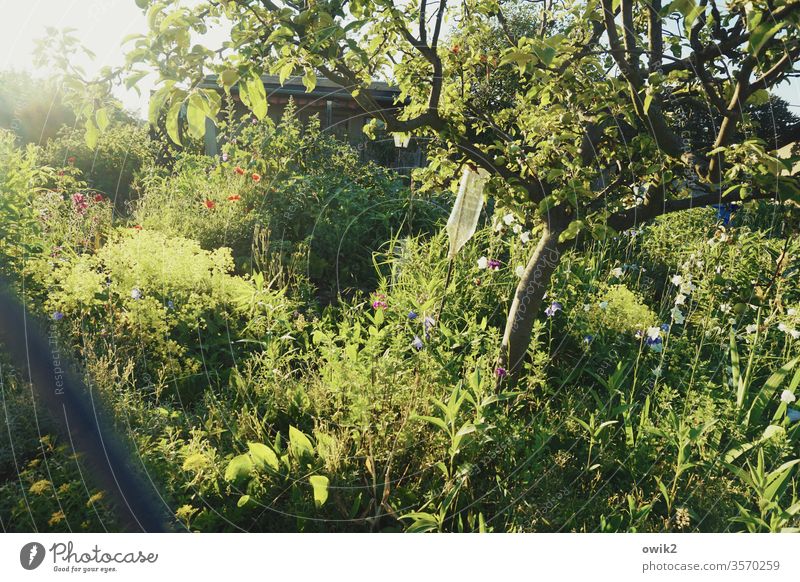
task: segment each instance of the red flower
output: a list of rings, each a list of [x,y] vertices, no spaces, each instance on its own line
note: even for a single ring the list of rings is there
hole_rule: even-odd
[[[142,226],[137,224],[138,225],[134,225],[132,228],[137,231],[141,231],[142,230]]]
[[[235,202],[241,200],[241,196],[237,194],[235,194],[228,197],[228,201]]]
[[[214,201],[207,199],[204,201],[204,205],[210,210],[215,208],[216,204]]]
[[[68,157],[67,161],[69,165],[74,165],[74,164],[76,160],[75,156],[72,156]]]
[[[104,199],[103,195],[101,194],[96,194],[94,198],[95,203],[99,203],[103,201]]]
[[[255,173],[252,174],[252,179],[254,182],[258,182],[261,180],[261,176],[259,174]]]
[[[242,175],[246,172],[241,167],[237,166],[234,168],[234,172],[239,175]]]
[[[72,197],[72,201],[75,207],[75,209],[78,213],[83,214],[88,207],[89,204],[85,195],[81,193],[75,193]]]
[[[460,50],[460,46],[457,44],[455,44],[452,48],[452,52],[457,55],[458,54]]]

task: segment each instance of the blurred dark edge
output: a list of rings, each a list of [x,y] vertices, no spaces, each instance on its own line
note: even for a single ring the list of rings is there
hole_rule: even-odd
[[[56,386],[56,371],[48,337],[40,322],[30,316],[12,291],[8,282],[0,276],[0,338],[14,366],[31,382],[39,404],[44,405],[76,452],[82,454],[81,460],[94,484],[107,493],[116,510],[116,514],[123,531],[165,532],[174,531],[170,525],[172,518],[167,514],[165,505],[149,480],[145,480],[140,469],[136,469],[131,461],[135,458],[110,426],[107,415],[103,413],[100,398],[90,396],[90,391],[75,370],[65,350],[59,352],[62,386]]]

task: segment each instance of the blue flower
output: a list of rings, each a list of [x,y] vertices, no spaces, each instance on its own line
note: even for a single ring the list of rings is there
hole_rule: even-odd
[[[648,336],[645,342],[651,349],[653,351],[657,352],[661,352],[663,348],[663,343],[661,338],[659,337],[654,338],[650,336]]]
[[[56,321],[59,321],[64,318],[64,314],[58,311],[55,311],[52,315],[52,319]]]
[[[792,422],[796,422],[800,421],[800,410],[799,410],[792,408],[787,408],[787,415],[790,421]]]
[[[659,327],[665,332],[669,332],[670,328],[670,326],[668,323],[664,323]]]
[[[419,351],[423,349],[424,345],[424,344],[420,337],[415,335],[413,340],[411,344],[413,348],[414,348]]]
[[[170,299],[167,303],[167,308],[173,310],[175,307],[174,302],[171,300]]]
[[[435,320],[429,316],[425,316],[423,322],[424,330],[426,339],[430,339],[430,332],[431,328],[435,325]]]
[[[725,203],[723,204],[718,204],[711,206],[717,210],[717,218],[722,221],[724,226],[728,226],[730,222],[732,213],[739,209],[739,205],[731,203]]]
[[[563,305],[556,301],[554,301],[545,311],[546,317],[553,317],[557,312],[563,309]]]
[[[418,314],[414,311],[413,310],[408,313],[408,319],[413,321],[414,320],[418,317]]]
[[[594,337],[594,336],[590,334],[586,334],[588,335],[584,336],[583,342],[588,345],[589,344],[593,341]]]

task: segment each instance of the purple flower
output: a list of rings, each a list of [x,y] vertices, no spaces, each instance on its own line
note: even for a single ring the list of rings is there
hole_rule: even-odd
[[[489,259],[487,265],[489,269],[495,270],[499,269],[501,263],[499,260],[495,259]]]
[[[661,330],[665,332],[669,332],[670,328],[670,326],[668,323],[664,323],[660,326],[661,328]]]
[[[56,321],[60,321],[64,316],[64,314],[59,311],[55,311],[52,315],[52,319]]]
[[[545,311],[546,317],[553,317],[557,312],[563,309],[563,305],[556,301],[554,301]]]
[[[418,316],[418,314],[414,311],[413,310],[408,313],[408,319],[412,321],[416,319]]]
[[[586,334],[588,335],[584,336],[583,342],[588,345],[589,344],[593,341],[594,337],[594,336],[590,334]]]
[[[435,324],[435,320],[430,316],[426,315],[423,320],[423,324],[426,340],[430,340],[430,331]]]
[[[641,339],[644,335],[644,331],[640,329],[638,329],[635,333],[635,338],[637,339]]]
[[[385,301],[381,300],[374,300],[372,304],[373,309],[377,310],[380,309],[384,309],[388,307],[388,305]]]
[[[133,288],[131,291],[130,295],[132,299],[137,300],[141,299],[142,297],[142,292],[137,288]]]
[[[424,345],[424,344],[420,337],[415,335],[413,340],[411,344],[413,348],[414,348],[419,351],[423,349]]]
[[[497,367],[495,370],[495,375],[499,378],[503,378],[507,376],[507,371],[505,368],[501,367]]]

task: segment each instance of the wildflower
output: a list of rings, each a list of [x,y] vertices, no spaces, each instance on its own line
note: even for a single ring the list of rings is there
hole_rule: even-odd
[[[234,172],[239,175],[244,175],[245,172],[244,169],[238,166],[237,165],[234,169]]]
[[[237,194],[233,194],[235,195],[228,196],[227,200],[233,202],[235,202],[241,200],[241,196]]]
[[[672,320],[676,324],[683,324],[685,320],[685,316],[678,307],[677,304],[670,312]]]
[[[512,213],[508,213],[503,216],[503,222],[508,226],[509,226],[514,223],[515,219],[514,215]]]
[[[661,332],[661,328],[653,326],[647,328],[646,332],[648,339],[653,341],[660,340]]]
[[[515,274],[518,278],[522,278],[525,272],[525,267],[522,265],[518,265],[515,269]]]
[[[590,334],[586,334],[583,339],[583,343],[589,345],[593,341],[594,337],[594,336]]]
[[[378,309],[385,309],[388,307],[388,303],[385,300],[385,296],[382,294],[378,294],[372,304],[373,309],[377,310]]]
[[[457,55],[458,54],[460,50],[460,46],[457,44],[456,44],[452,47],[451,51],[452,49],[453,54]]]
[[[553,317],[557,312],[563,309],[563,305],[556,301],[554,301],[545,311],[546,317]]]
[[[210,210],[215,208],[216,204],[214,201],[207,199],[204,202],[205,207]]]
[[[414,312],[413,310],[408,313],[408,319],[412,321],[416,319],[417,319],[418,315],[415,311]]]
[[[141,299],[142,297],[142,292],[137,288],[133,288],[131,291],[130,295],[132,299],[137,300]]]
[[[67,161],[70,166],[74,165],[76,161],[76,157],[75,156],[71,156],[67,158]]]
[[[512,232],[515,234],[519,234],[522,232],[522,228],[523,228],[521,224],[515,224],[512,228]]]
[[[530,240],[531,235],[530,231],[527,231],[520,234],[520,239],[523,244],[527,244]]]
[[[647,339],[645,341],[646,345],[650,347],[652,351],[661,352],[663,348],[663,342],[661,337],[654,338],[648,335]]]
[[[251,176],[252,180],[257,183],[258,182],[261,180],[261,176],[259,174],[255,173],[254,172]]]
[[[494,270],[500,269],[499,268],[501,264],[500,260],[495,259],[489,259],[488,262],[488,268]]]
[[[721,303],[719,307],[721,312],[725,314],[726,314],[730,313],[731,309],[731,305],[728,303]]]
[[[680,286],[680,292],[687,295],[692,293],[692,292],[696,290],[696,286],[690,281],[684,281]]]
[[[623,269],[619,267],[615,267],[611,272],[611,275],[617,278],[621,278],[623,275]]]
[[[424,344],[420,337],[415,335],[413,340],[411,344],[413,348],[414,348],[419,351],[423,349],[424,345]]]
[[[748,334],[752,334],[756,332],[757,330],[757,325],[755,324],[751,324],[746,326],[745,330]]]
[[[739,209],[739,205],[731,203],[726,203],[724,204],[718,204],[711,206],[717,210],[717,218],[722,221],[724,227],[729,225],[732,213]]]
[[[781,393],[780,400],[787,404],[791,404],[796,401],[796,397],[790,390],[786,389]]]
[[[652,370],[653,375],[657,378],[661,377],[663,373],[663,370],[660,364]]]
[[[609,304],[608,301],[600,301],[598,305],[600,309],[604,309],[603,310],[607,309]]]
[[[84,194],[80,193],[76,193],[72,195],[72,201],[76,211],[82,214],[87,209],[89,204],[87,198]]]
[[[778,326],[778,330],[782,332],[787,333],[789,329],[786,325],[785,323],[780,323]]]
[[[675,274],[671,279],[672,284],[676,286],[680,286],[683,282],[683,278],[679,274]]]
[[[426,340],[430,340],[430,331],[435,324],[435,320],[431,317],[426,315],[423,320],[423,324]]]
[[[677,508],[676,511],[674,520],[677,528],[682,530],[687,528],[691,525],[691,521],[690,516],[688,509],[684,508]]]
[[[590,304],[583,304],[583,309],[585,312],[589,312],[591,307]]]
[[[221,157],[221,158],[223,162],[227,162],[228,160],[228,155],[227,153],[223,153]]]
[[[479,270],[480,269],[486,269],[488,265],[488,261],[487,257],[483,256],[479,258],[477,262]]]
[[[94,202],[99,203],[103,202],[104,198],[103,195],[98,193],[94,197]]]
[[[507,371],[505,368],[501,367],[497,367],[495,370],[495,375],[499,378],[503,378],[507,376]]]
[[[793,408],[787,407],[787,416],[791,422],[795,422],[800,421],[800,410],[795,409]]]
[[[797,314],[797,310],[795,308],[791,308],[786,311],[788,316],[793,316]]]
[[[56,321],[59,321],[63,319],[64,315],[63,313],[59,311],[55,311],[52,315],[52,319]]]
[[[683,305],[685,304],[686,296],[682,294],[678,294],[675,299],[675,305]]]
[[[663,332],[668,333],[670,329],[670,325],[667,323],[663,323],[660,327]]]
[[[137,224],[138,225],[134,225],[132,228],[137,231],[141,231],[142,230],[142,226]]]

